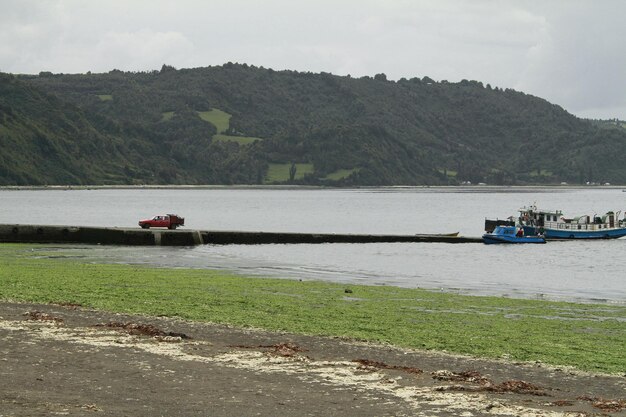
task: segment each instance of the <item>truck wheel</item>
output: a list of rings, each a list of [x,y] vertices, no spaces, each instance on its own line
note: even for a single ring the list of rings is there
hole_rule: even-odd
[[[177,226],[178,225],[170,225],[168,228],[171,230],[175,230]]]
[[[149,229],[150,227],[150,225],[148,224],[144,224],[140,226],[144,229]]]

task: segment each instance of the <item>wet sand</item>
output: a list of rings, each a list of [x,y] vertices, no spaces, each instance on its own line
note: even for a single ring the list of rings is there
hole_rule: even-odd
[[[121,315],[70,306],[43,305],[0,302],[0,416],[96,415],[117,416],[332,416],[618,416],[626,416],[626,375],[596,375],[534,363],[513,363],[503,360],[484,360],[441,353],[413,351],[349,340],[296,335],[155,317]]]

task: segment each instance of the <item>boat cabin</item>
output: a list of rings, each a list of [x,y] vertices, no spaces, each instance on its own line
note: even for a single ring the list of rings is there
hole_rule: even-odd
[[[520,237],[522,232],[520,232],[521,229],[514,226],[509,226],[504,225],[500,226],[497,226],[492,233],[492,234],[497,235],[507,235],[512,237],[516,236]]]
[[[585,215],[571,218],[565,218],[560,210],[552,211],[537,210],[537,206],[533,206],[525,207],[519,210],[520,214],[519,221],[521,225],[538,228],[591,231],[623,227],[626,223],[625,219],[619,220],[619,212],[608,211],[605,215],[601,216],[594,215],[594,216]]]

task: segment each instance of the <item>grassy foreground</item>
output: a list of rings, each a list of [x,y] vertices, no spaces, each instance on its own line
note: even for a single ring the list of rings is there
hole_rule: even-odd
[[[78,303],[84,306],[111,311],[180,317],[186,319],[319,335],[340,336],[394,344],[398,346],[443,351],[495,358],[502,357],[523,361],[540,361],[556,365],[568,365],[589,371],[623,373],[626,367],[626,307],[509,299],[497,297],[477,297],[393,287],[345,285],[314,281],[249,278],[211,270],[162,269],[121,265],[83,263],[79,261],[53,258],[58,252],[47,254],[28,245],[0,244],[0,300],[16,300],[47,303]]]

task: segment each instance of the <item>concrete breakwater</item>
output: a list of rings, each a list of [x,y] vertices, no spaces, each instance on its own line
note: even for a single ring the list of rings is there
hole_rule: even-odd
[[[0,242],[27,243],[76,243],[114,245],[175,246],[191,246],[203,244],[245,244],[249,245],[260,244],[298,244],[408,242],[478,243],[482,243],[482,238],[434,234],[398,235],[323,234],[315,233],[281,233],[267,232],[181,230],[70,226],[47,225],[1,224],[0,229]]]

